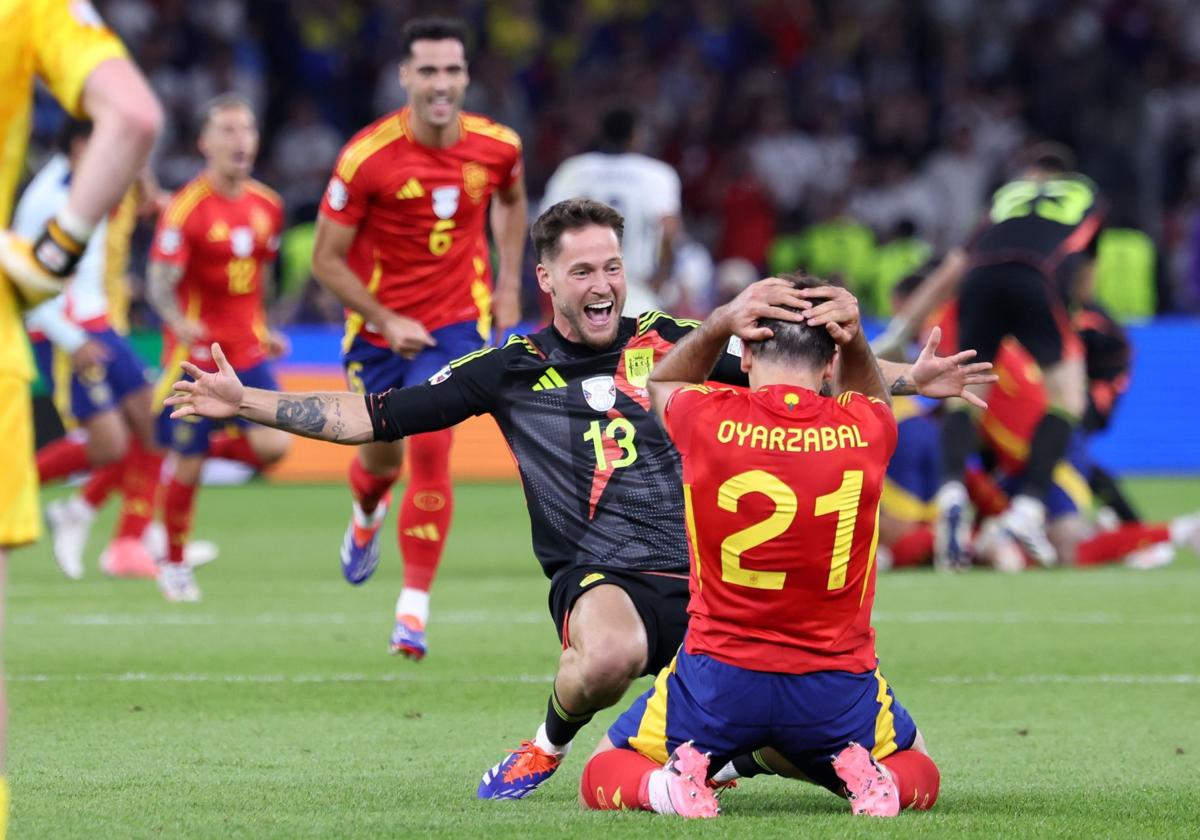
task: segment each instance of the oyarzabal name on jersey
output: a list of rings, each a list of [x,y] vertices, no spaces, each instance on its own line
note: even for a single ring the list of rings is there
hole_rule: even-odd
[[[765,450],[804,453],[829,451],[841,448],[865,448],[869,444],[862,439],[859,429],[856,425],[843,424],[832,426],[793,428],[772,427],[726,420],[719,424],[716,434],[718,442]]]

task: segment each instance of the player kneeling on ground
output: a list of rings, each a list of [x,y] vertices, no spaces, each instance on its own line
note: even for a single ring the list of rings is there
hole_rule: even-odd
[[[909,713],[899,704],[878,668],[870,617],[874,594],[878,505],[884,474],[898,437],[887,388],[854,314],[824,327],[773,319],[758,321],[758,339],[747,343],[742,364],[750,379],[750,392],[702,387],[730,336],[754,325],[733,324],[726,309],[680,342],[651,374],[650,396],[681,456],[692,554],[688,632],[682,649],[647,692],[618,719],[586,766],[581,783],[581,799],[592,809],[634,807],[688,817],[714,817],[719,809],[707,776],[737,756],[772,747],[790,766],[785,771],[848,797],[855,815],[895,816],[901,808],[928,809],[936,802],[940,776]],[[832,377],[837,347],[841,355],[836,398],[819,394],[824,382]],[[814,286],[810,278],[799,278],[798,287]]]

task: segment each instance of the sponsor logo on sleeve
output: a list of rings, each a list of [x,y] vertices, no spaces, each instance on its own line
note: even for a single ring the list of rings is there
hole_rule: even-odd
[[[171,227],[163,229],[159,235],[158,248],[163,254],[170,255],[176,254],[179,250],[182,244],[182,235],[180,229]]]
[[[349,198],[348,189],[345,183],[339,177],[335,176],[330,180],[327,189],[327,198],[330,206],[336,211],[341,211],[345,209],[348,204]]]
[[[452,376],[452,370],[450,366],[446,365],[429,378],[428,383],[432,385],[436,385],[446,381]]]

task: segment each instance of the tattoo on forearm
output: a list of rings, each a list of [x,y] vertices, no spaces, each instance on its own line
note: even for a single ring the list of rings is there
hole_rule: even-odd
[[[310,397],[300,400],[279,399],[275,419],[279,428],[304,434],[317,435],[324,429],[327,421],[326,407],[320,397]],[[345,427],[339,420],[332,430],[335,439],[339,438]]]
[[[895,396],[912,395],[917,393],[916,388],[905,376],[901,375],[891,384],[890,391],[891,395]]]
[[[182,278],[183,269],[177,266],[160,262],[150,262],[147,274],[146,294],[147,300],[160,318],[169,323],[183,317],[175,296],[175,288]]]

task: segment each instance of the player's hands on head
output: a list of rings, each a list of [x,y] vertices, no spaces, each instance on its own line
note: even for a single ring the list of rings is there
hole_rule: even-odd
[[[111,358],[111,354],[107,347],[95,339],[88,339],[71,354],[71,363],[73,371],[80,373],[92,368],[105,366]]]
[[[228,362],[219,344],[215,343],[211,347],[212,356],[217,368],[216,373],[206,373],[190,362],[182,362],[183,371],[192,379],[174,382],[172,395],[164,401],[164,405],[174,407],[170,418],[175,419],[194,416],[222,419],[236,417],[244,396],[244,387]]]
[[[791,282],[777,278],[768,278],[752,284],[742,291],[738,296],[718,310],[730,334],[735,335],[745,341],[762,341],[770,338],[773,334],[769,328],[757,325],[760,319],[774,319],[799,323],[804,320],[803,310],[811,309],[811,303],[804,298]]]
[[[991,373],[992,362],[971,363],[977,352],[971,348],[949,356],[937,356],[936,351],[941,339],[941,327],[934,327],[911,372],[914,385],[921,396],[942,399],[952,397],[960,397],[980,409],[987,409],[987,403],[974,391],[968,388],[988,385],[998,380],[998,376]]]
[[[436,346],[437,342],[421,323],[411,318],[392,313],[378,327],[380,334],[384,337],[392,351],[406,358],[412,358],[426,348]]]
[[[821,303],[814,305],[804,313],[804,320],[807,325],[813,327],[824,326],[830,335],[839,346],[847,344],[861,332],[860,312],[857,298],[845,288],[834,286],[821,286],[821,287],[798,289],[797,293],[805,299],[825,299]]]

